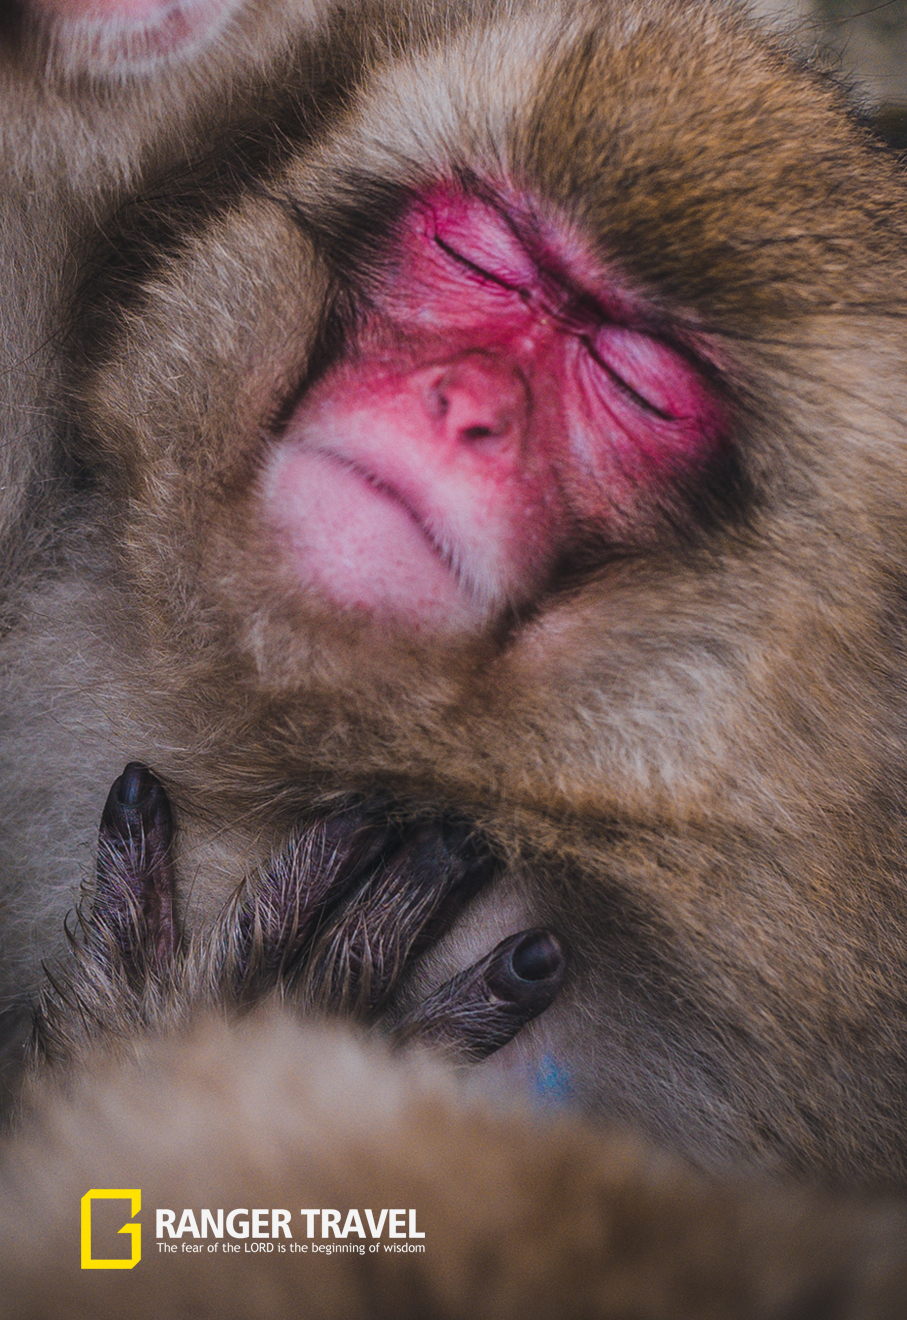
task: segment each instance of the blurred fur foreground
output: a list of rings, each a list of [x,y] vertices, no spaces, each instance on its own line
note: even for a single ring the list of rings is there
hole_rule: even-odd
[[[170,805],[154,775],[134,764],[114,784],[102,817],[96,886],[72,937],[72,964],[49,971],[36,1018],[28,1077],[0,1173],[0,1316],[362,1317],[644,1317],[648,1320],[720,1317],[898,1317],[907,1287],[907,1219],[901,1205],[828,1196],[745,1180],[713,1180],[629,1137],[487,1094],[464,1081],[463,1065],[491,1052],[550,1001],[563,977],[563,954],[543,931],[510,940],[413,1007],[382,1042],[380,1006],[425,934],[488,866],[479,843],[451,824],[396,827],[360,808],[319,820],[299,835],[292,874],[279,866],[240,888],[209,940],[183,940],[172,922]],[[141,1258],[137,1269],[80,1269],[79,1202],[91,1188],[141,1192]],[[93,1202],[91,1260],[126,1257],[112,1246],[133,1205]],[[338,1235],[300,1213],[307,1208],[372,1214],[370,1236]],[[203,1212],[264,1212],[263,1233],[217,1235]],[[418,1217],[418,1243],[373,1226],[383,1208]],[[273,1209],[284,1210],[290,1232],[267,1234]],[[157,1209],[171,1210],[176,1238],[157,1225]]]
[[[463,1317],[645,1317],[649,1320],[706,1320],[711,1317],[901,1317],[907,1289],[907,1221],[896,1207],[825,1204],[815,1197],[710,1182],[624,1139],[608,1138],[567,1119],[492,1107],[423,1058],[391,1062],[385,1051],[342,1030],[299,1023],[272,1009],[233,1024],[213,1017],[177,1034],[135,1038],[113,1051],[90,1053],[72,1080],[51,1086],[27,1109],[22,1130],[5,1148],[0,1175],[0,1315],[12,1317],[155,1316],[398,1318]],[[294,1239],[303,1241],[301,1207],[417,1207],[426,1253],[290,1254],[159,1253],[153,1234],[156,1206],[182,1207],[285,1207],[292,1212]],[[143,1259],[134,1271],[79,1270],[78,1200],[91,1187],[142,1189]]]

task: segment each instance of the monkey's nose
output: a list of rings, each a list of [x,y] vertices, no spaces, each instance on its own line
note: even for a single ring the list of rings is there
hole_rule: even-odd
[[[528,390],[522,375],[511,363],[480,353],[471,353],[428,371],[423,384],[425,406],[437,433],[451,444],[480,448],[508,445],[522,446],[528,413]]]

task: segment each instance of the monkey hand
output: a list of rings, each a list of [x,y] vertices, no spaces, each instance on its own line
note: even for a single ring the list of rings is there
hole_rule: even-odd
[[[360,803],[309,822],[263,871],[245,879],[212,929],[185,938],[180,932],[175,902],[172,813],[164,787],[147,768],[132,762],[112,786],[101,820],[96,885],[91,906],[79,914],[72,968],[48,974],[36,1022],[37,1051],[49,1061],[66,1059],[87,1036],[128,1036],[141,1027],[175,1025],[199,1008],[224,1006],[238,1012],[267,997],[290,1001],[303,1013],[342,1014],[377,1026],[410,967],[447,930],[462,907],[492,876],[496,863],[484,842],[463,821],[438,818],[392,819],[385,808]],[[554,933],[537,929],[512,935],[472,966],[452,978],[395,1021],[392,1034],[398,1043],[426,1043],[457,1060],[480,1060],[500,1048],[553,1001],[565,976],[565,956]]]

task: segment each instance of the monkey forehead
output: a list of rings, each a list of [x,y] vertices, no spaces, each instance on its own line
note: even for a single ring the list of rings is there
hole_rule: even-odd
[[[491,5],[483,22],[457,21],[434,50],[429,44],[381,65],[364,81],[350,111],[318,147],[290,167],[289,186],[307,208],[328,216],[353,194],[367,196],[366,231],[381,223],[381,198],[392,198],[394,187],[419,192],[450,171],[483,179],[504,178],[556,204],[622,266],[630,288],[637,284],[675,319],[683,314],[739,336],[761,319],[821,311],[857,303],[872,290],[879,297],[879,263],[866,259],[872,250],[904,268],[903,226],[893,213],[894,165],[866,154],[863,131],[842,113],[842,98],[831,82],[794,67],[780,43],[722,5],[655,1],[645,6],[528,2],[500,13]]]

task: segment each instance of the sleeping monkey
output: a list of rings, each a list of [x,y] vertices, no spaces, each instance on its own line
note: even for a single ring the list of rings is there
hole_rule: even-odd
[[[91,960],[123,913],[100,885],[83,995],[123,957],[131,1004],[120,1025],[160,1018],[146,1003],[148,947],[174,972],[212,948],[223,961],[187,983],[207,1003],[268,964],[268,991],[309,999],[318,950],[293,943],[297,913],[310,913],[316,874],[298,861],[311,828],[367,810],[397,839],[458,840],[432,894],[455,874],[459,909],[406,934],[367,1013],[419,1036],[442,1035],[486,994],[486,970],[444,990],[507,939],[534,959],[504,969],[513,1039],[481,1067],[621,1124],[707,1170],[900,1188],[905,1180],[904,621],[904,211],[900,167],[849,113],[837,88],[731,10],[698,4],[284,6],[66,7],[48,3],[4,20],[8,177],[3,234],[10,254],[6,510],[9,574],[4,651],[4,980],[13,1052],[43,959],[54,957],[108,786],[127,761],[154,768],[177,818],[170,924],[160,922],[159,876],[127,874],[142,928]],[[325,999],[347,1012],[355,933],[406,907],[398,889],[380,902],[367,886],[329,899],[342,957]],[[45,1037],[61,1057],[81,1039],[50,1002]],[[500,1041],[497,1018],[478,1028],[479,1054]]]

